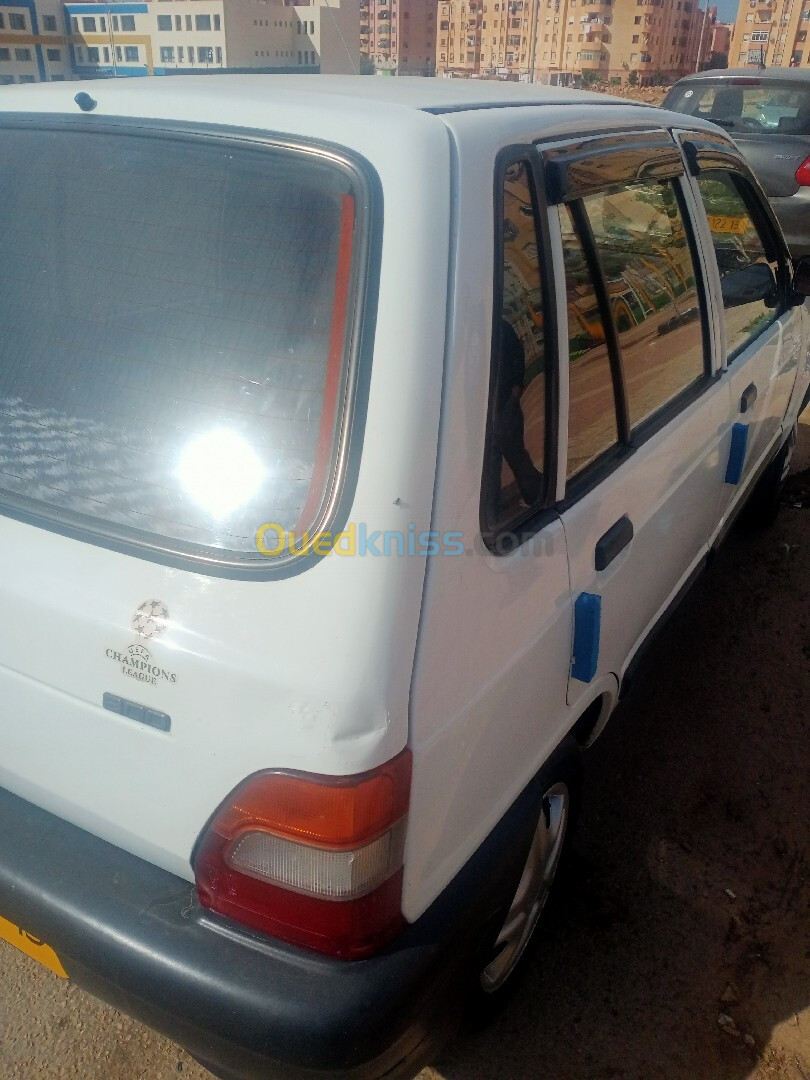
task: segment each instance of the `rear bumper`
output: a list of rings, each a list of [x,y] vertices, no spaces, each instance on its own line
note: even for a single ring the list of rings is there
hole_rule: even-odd
[[[530,786],[444,894],[386,953],[365,961],[347,962],[321,957],[245,931],[200,909],[193,886],[0,789],[0,914],[53,946],[70,977],[93,993],[168,1035],[219,1076],[232,1080],[331,1076],[357,1080],[413,1076],[453,1026],[462,991],[476,967],[475,947],[512,896],[531,833],[531,814],[538,796]]]

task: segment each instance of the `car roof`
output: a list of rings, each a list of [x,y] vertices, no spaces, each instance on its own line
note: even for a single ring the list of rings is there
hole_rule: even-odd
[[[235,101],[240,97],[272,104],[274,98],[285,104],[311,105],[327,98],[331,106],[362,107],[371,111],[385,111],[394,106],[435,113],[529,105],[638,105],[612,96],[556,87],[481,80],[442,79],[436,78],[321,75],[205,75],[177,76],[138,80],[116,79],[4,88],[0,112],[6,104],[17,111],[25,97],[33,109],[39,110],[44,97],[62,101],[59,111],[76,109],[72,102],[77,91],[87,92],[103,106],[103,111],[110,114],[122,101],[131,106],[134,96],[143,100],[182,98],[191,93],[198,99],[227,97]]]
[[[797,82],[810,84],[810,69],[771,67],[773,68],[753,68],[749,66],[742,68],[709,70],[685,76],[673,85],[677,86],[689,82],[720,81],[742,79],[748,80],[765,81]]]

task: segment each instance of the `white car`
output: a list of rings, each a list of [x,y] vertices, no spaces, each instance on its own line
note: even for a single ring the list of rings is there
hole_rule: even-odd
[[[219,76],[6,87],[0,100],[0,546],[0,703],[0,934],[53,969],[169,1034],[221,1078],[412,1076],[465,1005],[488,1006],[507,990],[539,918],[576,815],[579,753],[604,727],[646,644],[747,502],[752,517],[774,513],[808,382],[810,263],[792,264],[766,199],[729,137],[706,121],[587,93],[513,84],[416,79]]]

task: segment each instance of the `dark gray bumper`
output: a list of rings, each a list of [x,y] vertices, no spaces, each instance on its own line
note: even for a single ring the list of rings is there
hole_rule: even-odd
[[[795,195],[788,197],[775,197],[770,199],[771,204],[783,230],[790,252],[794,259],[810,254],[810,187],[800,188]]]
[[[0,789],[0,914],[54,947],[70,977],[93,993],[168,1035],[221,1077],[236,1080],[337,1076],[359,1080],[413,1076],[455,1022],[455,1008],[476,966],[476,949],[513,894],[531,833],[532,812],[540,795],[530,786],[449,888],[384,954],[365,961],[347,962],[322,957],[243,930],[200,909],[193,886]]]

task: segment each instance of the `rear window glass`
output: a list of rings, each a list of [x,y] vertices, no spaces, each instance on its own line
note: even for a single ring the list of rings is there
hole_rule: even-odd
[[[298,533],[320,523],[333,481],[351,334],[353,238],[357,228],[351,171],[321,155],[271,146],[253,149],[224,140],[4,129],[0,179],[0,496],[45,515],[135,539],[160,538],[166,547],[244,559],[256,555],[256,531],[266,521]]]
[[[788,85],[770,81],[759,81],[755,79],[737,82],[691,82],[675,89],[666,107],[691,115],[707,119],[731,131],[768,134],[772,133],[810,135],[810,85]]]

